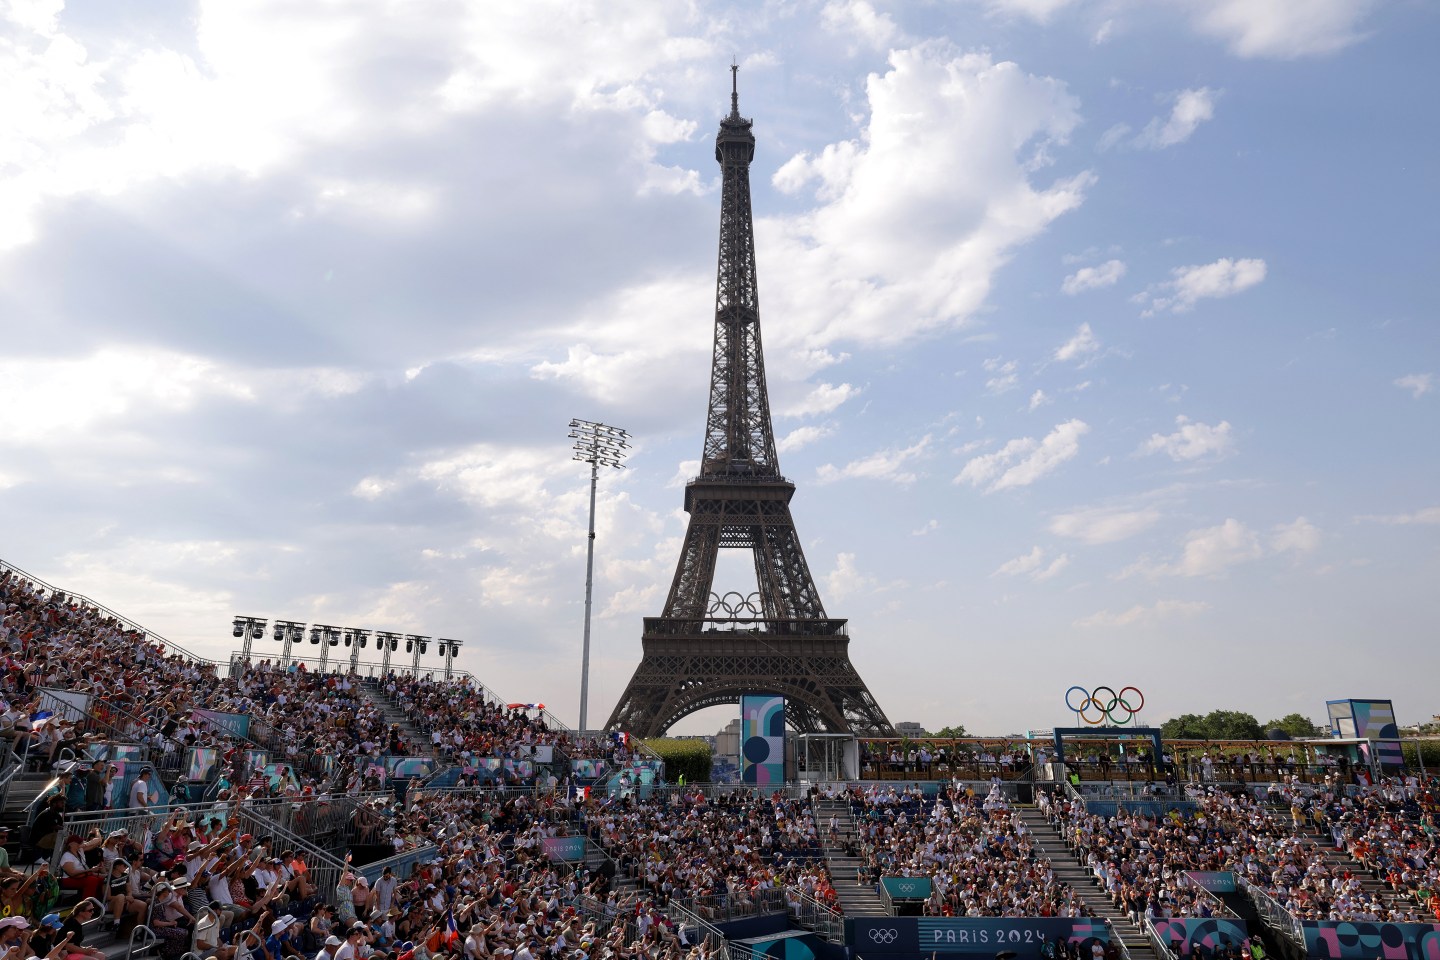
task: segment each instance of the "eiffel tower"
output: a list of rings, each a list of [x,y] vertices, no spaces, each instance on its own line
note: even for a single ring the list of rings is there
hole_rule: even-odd
[[[720,123],[715,155],[722,169],[721,215],[713,356],[705,439],[699,476],[686,485],[684,504],[689,520],[682,551],[662,616],[644,618],[642,659],[606,726],[642,737],[658,736],[687,714],[712,705],[739,702],[741,695],[763,693],[785,696],[788,723],[801,732],[852,732],[859,735],[894,736],[894,729],[850,661],[846,620],[827,617],[802,550],[789,508],[796,486],[780,474],[768,401],[761,344],[753,228],[748,174],[755,147],[751,120],[739,116],[737,66],[732,66],[731,112]],[[748,598],[732,592],[721,598],[711,594],[719,549],[751,550],[758,590]]]

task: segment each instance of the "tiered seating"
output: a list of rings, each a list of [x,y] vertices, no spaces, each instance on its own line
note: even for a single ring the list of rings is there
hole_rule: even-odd
[[[946,786],[934,797],[919,792],[854,788],[849,794],[852,813],[859,828],[867,880],[874,882],[889,875],[933,878],[934,892],[925,912],[938,916],[985,916],[1072,917],[1085,915],[1076,893],[1056,880],[1049,860],[1040,853],[997,786],[983,797],[968,789]]]
[[[801,801],[742,792],[707,799],[702,792],[694,792],[604,808],[586,816],[588,833],[662,905],[673,899],[746,898],[758,890],[781,889],[803,893],[828,904],[835,900],[813,822],[807,806]]]
[[[1242,791],[1228,792],[1209,789],[1195,794],[1198,810],[1188,817],[1175,812],[1156,820],[1139,813],[1120,813],[1109,818],[1085,814],[1066,800],[1049,803],[1049,814],[1116,903],[1134,915],[1147,914],[1156,917],[1203,915],[1207,903],[1178,880],[1183,871],[1233,871],[1255,885],[1298,918],[1307,920],[1370,921],[1406,921],[1418,918],[1414,907],[1391,902],[1331,859],[1304,826],[1310,821],[1309,801],[1282,786],[1272,792],[1279,803],[1267,802]],[[1336,810],[1350,809],[1344,801],[1334,800]]]
[[[402,883],[384,875],[371,888],[347,871],[332,889],[315,889],[302,856],[210,822],[238,815],[270,794],[321,787],[302,769],[281,784],[236,784],[233,794],[179,818],[167,818],[151,838],[121,834],[61,838],[73,855],[71,884],[99,896],[63,909],[55,921],[78,935],[71,944],[106,942],[105,925],[118,922],[123,935],[140,919],[153,934],[140,938],[142,950],[172,960],[193,949],[198,956],[232,960],[237,952],[277,951],[329,958],[346,943],[408,956],[416,942],[426,941],[432,955],[459,952],[468,938],[471,954],[505,960],[514,957],[649,957],[653,960],[711,960],[720,944],[682,942],[683,931],[642,901],[620,904],[604,873],[549,863],[543,852],[543,839],[570,831],[573,813],[563,795],[514,797],[456,792],[378,806],[398,847],[435,844],[440,854]],[[125,731],[161,751],[196,744],[235,751],[237,741],[190,719],[195,709],[246,713],[301,752],[332,751],[345,759],[406,749],[343,677],[314,677],[261,662],[232,679],[147,644],[143,637],[79,605],[55,602],[42,589],[0,576],[0,688],[14,706],[10,736],[22,747],[50,746],[39,762],[81,743],[78,736],[47,739],[25,728],[37,682],[74,690],[112,691],[116,714],[136,718]],[[448,709],[427,726],[460,751],[501,751],[565,739],[532,717],[469,703],[461,686],[403,680],[420,718],[441,699]],[[11,889],[0,885],[7,916],[27,916],[33,926],[62,903],[53,877],[36,871]],[[812,852],[799,824],[800,805],[781,801],[760,821],[782,854],[800,858]],[[815,869],[765,863],[762,857],[744,872],[748,881],[816,883]],[[610,913],[579,917],[570,903],[610,903]],[[615,759],[615,746],[580,745],[576,752]],[[762,809],[738,806],[728,809],[727,828]],[[128,797],[105,797],[111,806],[127,803]],[[30,944],[33,951],[49,934],[41,931]]]

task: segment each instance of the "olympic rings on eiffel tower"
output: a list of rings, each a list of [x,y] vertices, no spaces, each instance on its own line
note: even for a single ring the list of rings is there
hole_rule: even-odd
[[[1123,687],[1118,694],[1109,686],[1098,686],[1091,692],[1077,685],[1069,688],[1065,695],[1065,705],[1088,725],[1125,725],[1131,723],[1144,705],[1143,693],[1134,686]],[[1077,691],[1083,695],[1078,704],[1072,701],[1072,694]],[[1133,697],[1126,697],[1127,692],[1133,692]]]

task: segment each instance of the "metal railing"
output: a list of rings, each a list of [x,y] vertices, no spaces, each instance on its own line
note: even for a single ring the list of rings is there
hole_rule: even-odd
[[[160,827],[177,813],[204,818],[217,817],[226,823],[227,815],[234,812],[207,803],[168,804],[142,808],[127,808],[103,811],[68,813],[61,829],[65,835],[75,834],[88,838],[95,829],[104,835],[122,829],[143,848],[148,848],[151,834],[158,833]],[[65,843],[57,841],[50,857],[51,873],[58,877],[60,860],[65,853]]]
[[[708,938],[718,949],[709,955],[724,960],[734,960],[729,943],[722,932],[712,923],[701,917],[677,901],[672,901],[666,909],[666,913],[676,922],[677,927],[690,926],[695,928],[694,934],[688,938],[690,943],[696,944]]]
[[[1233,920],[1241,920],[1238,914],[1229,907],[1222,898],[1191,877],[1186,872],[1180,872],[1180,884],[1188,884],[1196,889],[1198,899],[1204,899],[1209,905],[1213,916],[1226,917]]]
[[[785,891],[781,889],[763,889],[745,893],[744,898],[728,894],[680,898],[673,901],[701,918],[714,922],[723,922],[742,917],[748,917],[787,912]]]
[[[350,869],[348,865],[314,844],[248,809],[242,808],[235,812],[234,819],[243,831],[251,833],[256,839],[264,839],[275,849],[291,849],[304,856],[307,868],[307,878],[324,897],[332,896],[343,874]]]
[[[806,894],[800,894],[789,902],[789,915],[798,925],[810,929],[822,938],[833,943],[844,943],[844,917],[838,911]]]
[[[1063,784],[1066,797],[1072,801],[1078,808],[1079,815],[1084,816],[1088,816],[1088,810],[1085,798],[1068,779],[1063,779]]]
[[[1241,888],[1250,899],[1263,920],[1270,926],[1289,938],[1303,948],[1305,944],[1303,929],[1299,920],[1265,891],[1244,877],[1237,876],[1237,880]]]
[[[364,877],[372,886],[382,875],[388,867],[398,879],[404,881],[410,877],[416,865],[434,858],[438,855],[439,849],[435,844],[411,849],[382,860],[377,861],[355,868],[355,872]]]
[[[4,748],[6,753],[3,761],[0,765],[0,811],[5,808],[12,783],[24,767],[24,761],[14,750],[12,745],[7,743]]]
[[[1112,921],[1108,919],[1104,919],[1104,924],[1108,932],[1110,942],[1114,944],[1117,950],[1120,960],[1134,960],[1128,946],[1120,935]]]
[[[1149,917],[1145,917],[1142,922],[1143,929],[1152,949],[1160,960],[1180,960],[1179,956],[1163,941],[1155,927],[1153,922]]]
[[[574,899],[571,904],[579,915],[595,923],[597,935],[606,938],[618,924],[622,930],[625,941],[630,942],[635,939],[635,926],[632,918],[624,913],[630,901],[624,901],[616,904],[616,909],[613,913],[607,904],[588,897],[581,896]]]

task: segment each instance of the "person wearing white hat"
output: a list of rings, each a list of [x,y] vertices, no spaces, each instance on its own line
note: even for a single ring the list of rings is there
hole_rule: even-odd
[[[303,956],[293,942],[292,935],[299,922],[295,915],[285,914],[274,920],[270,927],[270,934],[265,943],[265,953],[269,960],[282,960],[286,957],[298,957],[304,960]]]
[[[344,943],[341,938],[332,934],[325,939],[324,944],[314,960],[334,960],[336,952]]]

